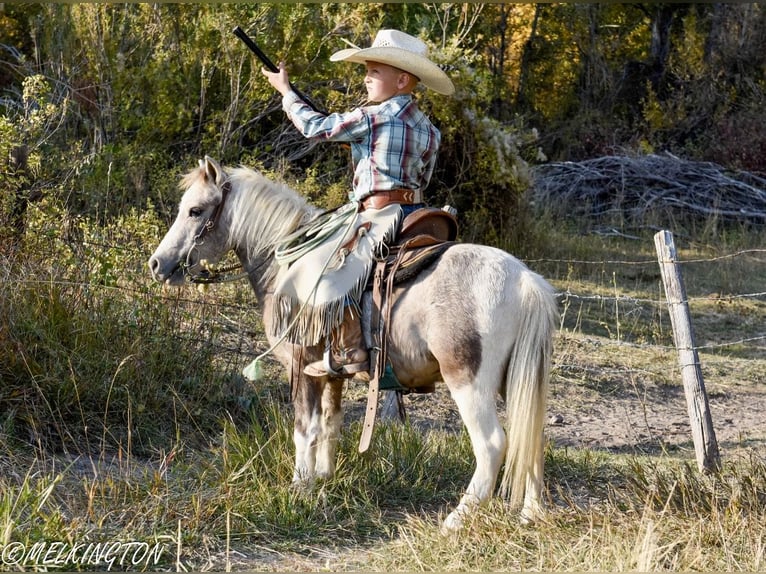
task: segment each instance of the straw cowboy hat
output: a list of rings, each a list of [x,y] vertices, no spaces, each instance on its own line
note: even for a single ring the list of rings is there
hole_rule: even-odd
[[[345,61],[359,63],[370,61],[378,62],[392,66],[414,75],[428,88],[445,95],[451,95],[455,89],[451,80],[439,67],[428,58],[428,49],[424,42],[415,37],[397,30],[387,29],[378,32],[370,48],[363,49],[356,47],[338,51],[331,55],[330,61]]]

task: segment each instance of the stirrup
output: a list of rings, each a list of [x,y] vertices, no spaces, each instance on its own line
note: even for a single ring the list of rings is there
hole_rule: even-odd
[[[328,376],[342,377],[344,373],[337,371],[331,366],[331,362],[332,356],[331,350],[329,347],[325,349],[323,356],[323,365]]]
[[[325,352],[322,360],[308,364],[303,370],[304,374],[312,378],[320,379],[325,377],[346,378],[353,378],[357,373],[369,371],[369,360],[364,362],[344,364],[337,369],[332,367],[332,358],[331,349],[325,350]]]

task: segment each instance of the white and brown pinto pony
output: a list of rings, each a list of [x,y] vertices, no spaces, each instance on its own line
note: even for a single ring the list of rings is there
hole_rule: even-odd
[[[506,462],[500,490],[515,505],[522,505],[521,519],[536,519],[542,512],[544,449],[544,423],[553,338],[557,323],[557,306],[551,286],[517,259],[501,250],[487,246],[457,243],[413,280],[396,289],[389,330],[388,350],[390,363],[400,384],[413,388],[441,381],[447,385],[468,432],[476,459],[475,472],[459,504],[445,519],[443,530],[457,530],[475,507],[493,494],[500,467]],[[148,262],[154,280],[173,285],[185,285],[187,274],[203,273],[200,262],[216,263],[232,249],[247,273],[265,320],[269,322],[273,287],[278,270],[274,257],[276,245],[318,211],[296,192],[246,168],[224,169],[209,156],[182,179],[183,194],[176,220]],[[321,358],[323,347],[300,347],[284,342],[273,352],[288,371],[293,389],[295,461],[294,479],[295,483],[334,475],[336,451],[342,420],[342,380],[313,381],[302,374],[304,364]],[[501,425],[497,410],[498,394],[505,400],[506,428]]]

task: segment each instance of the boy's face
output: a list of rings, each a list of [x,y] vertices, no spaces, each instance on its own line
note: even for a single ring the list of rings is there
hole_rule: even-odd
[[[364,81],[368,94],[369,100],[373,102],[382,102],[400,93],[409,93],[410,89],[411,77],[408,73],[389,65],[376,62],[368,61],[366,64],[367,72]]]

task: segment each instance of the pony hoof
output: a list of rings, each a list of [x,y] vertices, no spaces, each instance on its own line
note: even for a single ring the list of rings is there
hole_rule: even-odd
[[[299,493],[308,493],[313,489],[315,481],[314,479],[294,479],[290,484],[289,489],[294,492]]]
[[[464,515],[456,510],[449,514],[440,527],[440,534],[444,536],[448,536],[456,533],[462,529],[464,525]]]
[[[544,517],[544,511],[540,508],[532,508],[526,507],[521,510],[519,517],[520,524],[526,526],[533,525],[542,521]]]

